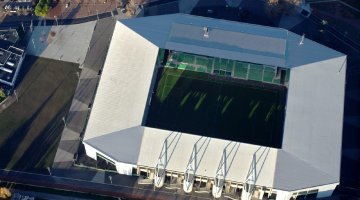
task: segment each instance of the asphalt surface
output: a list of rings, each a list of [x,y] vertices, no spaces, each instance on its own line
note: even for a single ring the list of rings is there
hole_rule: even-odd
[[[152,185],[143,185],[141,186],[137,185],[137,181],[138,177],[134,177],[113,173],[99,172],[88,170],[52,170],[50,175],[29,173],[16,171],[0,170],[0,180],[8,182],[12,182],[25,185],[49,188],[59,190],[72,191],[90,194],[95,194],[99,195],[135,199],[155,199],[159,200],[186,199],[190,200],[214,199],[210,194],[205,194],[189,195],[184,193],[181,188],[176,188],[168,189],[164,188],[155,190]],[[98,182],[90,181],[88,177],[92,178],[94,174],[100,174],[106,178],[104,182]],[[112,176],[111,180],[107,177]],[[221,200],[226,198],[220,198]]]
[[[345,36],[339,31],[335,29],[331,26],[327,25],[322,25],[322,23],[322,19],[314,15],[310,15],[309,18],[310,20],[314,21],[314,23],[318,24],[323,26],[324,29],[335,36],[336,37],[341,40],[346,44],[360,51],[360,41],[355,41],[350,38]]]

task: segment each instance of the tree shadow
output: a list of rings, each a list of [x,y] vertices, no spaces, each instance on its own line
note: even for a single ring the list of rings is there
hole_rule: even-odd
[[[78,5],[73,9],[71,11],[65,18],[69,19],[73,19],[79,11],[81,7],[80,8],[80,4],[76,4]],[[62,17],[64,17],[63,15]]]

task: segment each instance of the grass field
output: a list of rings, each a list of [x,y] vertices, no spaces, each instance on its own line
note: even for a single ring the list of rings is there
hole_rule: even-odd
[[[163,68],[159,73],[155,96],[153,96],[147,120],[147,126],[218,138],[268,146],[277,148],[281,147],[283,123],[284,119],[284,106],[286,90],[285,87],[217,76],[190,71],[170,68]]]
[[[31,56],[26,56],[22,69],[29,69],[24,78],[17,89],[18,101],[14,103],[0,113],[0,168],[23,170],[31,170],[51,166],[54,158],[63,127],[62,118],[68,111],[78,80],[76,73],[78,69],[78,64],[35,57]]]
[[[251,63],[222,58],[204,56],[181,52],[175,51],[168,51],[170,55],[164,64],[165,67],[192,71],[209,73],[211,74],[236,78],[240,79],[256,81],[266,83],[270,83],[278,85],[283,85],[287,86],[289,81],[290,75],[290,69],[280,68],[273,66]],[[166,52],[164,49],[160,49],[158,55],[158,59],[162,61],[164,60]],[[280,80],[281,76],[277,73],[281,69],[285,74],[284,80]]]

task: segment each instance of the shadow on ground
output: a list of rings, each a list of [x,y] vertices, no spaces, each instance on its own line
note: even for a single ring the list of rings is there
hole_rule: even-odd
[[[78,82],[76,74],[79,65],[71,63],[35,57],[33,56],[26,56],[24,63],[24,69],[21,73],[21,80],[18,86],[17,91],[19,100],[10,105],[0,114],[1,121],[0,128],[1,137],[0,142],[0,151],[2,155],[0,158],[0,168],[29,171],[41,169],[51,165],[54,158],[64,124],[62,118],[68,112],[74,92]]]

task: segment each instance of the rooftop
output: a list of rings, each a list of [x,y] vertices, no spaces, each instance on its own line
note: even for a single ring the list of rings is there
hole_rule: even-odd
[[[7,29],[3,30],[0,30],[0,48],[6,49],[11,45],[13,45],[18,41],[19,37],[17,31],[14,29]]]
[[[11,46],[6,50],[0,48],[0,82],[7,85],[12,86],[14,86],[16,79],[18,73],[21,66],[21,63],[24,55],[24,51],[21,49]]]
[[[288,191],[339,182],[340,166],[346,61],[346,56],[305,38],[301,44],[302,37],[288,31],[281,29],[180,14],[158,16],[119,21],[116,25],[84,137],[84,142],[119,163],[149,166],[155,167],[166,139],[174,141],[176,145],[168,148],[169,152],[173,152],[166,170],[185,171],[194,144],[198,141],[202,141],[205,137],[152,128],[144,126],[151,101],[153,89],[155,85],[159,61],[157,59],[159,48],[261,64],[277,66],[291,69],[288,89],[282,145],[281,149],[272,148],[212,138],[205,149],[197,174],[214,178],[224,148],[237,149],[229,156],[234,158],[228,169],[228,180],[243,182],[250,165],[252,155],[256,155],[258,160],[257,167],[259,172],[256,184]],[[204,26],[209,28],[209,39],[203,36]],[[258,40],[264,45],[267,41],[271,44],[266,47],[256,44]],[[220,37],[222,33],[228,37]]]
[[[322,51],[324,46],[307,39],[303,41],[304,45],[300,45],[302,37],[284,29],[229,21],[189,15],[183,14],[172,14],[165,17],[159,16],[147,17],[125,20],[120,22],[135,32],[140,33],[142,37],[161,48],[197,54],[242,61],[276,66],[290,68],[341,56],[342,54],[326,47],[327,51]],[[209,38],[204,37],[204,27],[207,27],[209,31]],[[178,27],[186,27],[186,33]],[[176,34],[177,37],[172,38],[172,34]],[[180,34],[173,33],[180,30]],[[317,54],[309,54],[310,51]],[[222,37],[223,34],[228,37]],[[143,24],[151,24],[151,26],[147,25]],[[233,41],[241,41],[239,42],[231,42]]]

